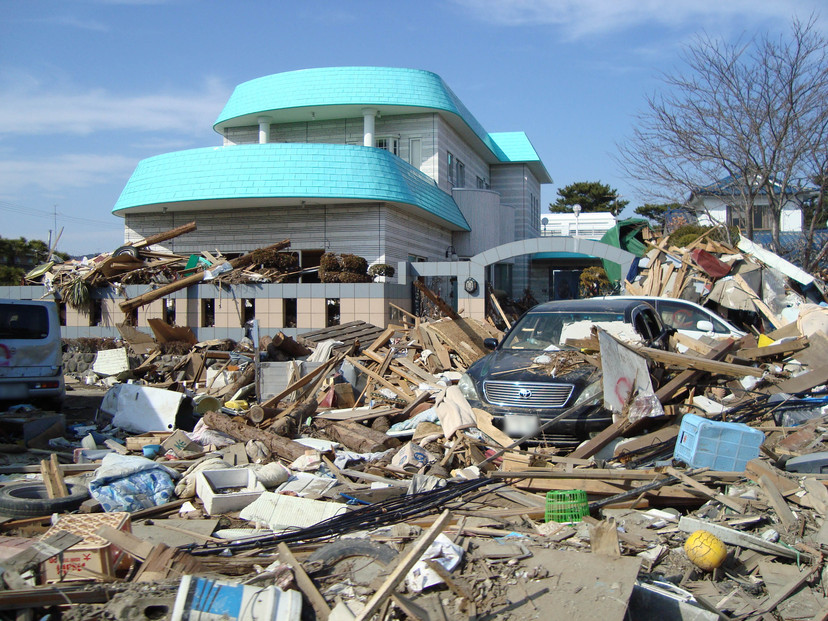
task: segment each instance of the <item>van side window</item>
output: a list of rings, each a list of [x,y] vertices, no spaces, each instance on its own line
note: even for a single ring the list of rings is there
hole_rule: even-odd
[[[0,337],[4,338],[25,339],[42,339],[47,337],[49,333],[49,319],[47,310],[42,307],[6,305],[0,305]]]

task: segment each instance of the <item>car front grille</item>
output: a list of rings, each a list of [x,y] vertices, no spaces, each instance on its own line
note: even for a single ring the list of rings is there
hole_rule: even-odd
[[[573,384],[561,384],[524,382],[486,381],[483,386],[486,400],[491,404],[504,407],[546,409],[563,407],[569,399],[574,389]]]

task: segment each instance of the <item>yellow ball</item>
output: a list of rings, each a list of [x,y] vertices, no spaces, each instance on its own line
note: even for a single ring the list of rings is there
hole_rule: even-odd
[[[721,566],[727,555],[727,550],[724,543],[714,535],[704,530],[698,530],[691,534],[687,539],[684,545],[684,548],[689,560],[702,570],[711,571]]]

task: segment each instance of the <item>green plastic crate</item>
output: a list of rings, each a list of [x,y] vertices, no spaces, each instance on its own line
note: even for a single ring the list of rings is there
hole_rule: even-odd
[[[589,509],[586,491],[581,490],[568,490],[564,491],[551,491],[547,492],[546,499],[545,522],[553,521],[561,523],[576,523],[581,521],[584,516],[589,515]]]

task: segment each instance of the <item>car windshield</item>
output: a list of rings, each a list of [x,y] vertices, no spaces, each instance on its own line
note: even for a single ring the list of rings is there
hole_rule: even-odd
[[[596,312],[555,312],[529,313],[523,316],[503,342],[501,347],[505,349],[518,349],[551,350],[563,347],[567,338],[589,338],[589,328],[596,323],[624,322],[624,314],[620,313],[595,311]]]

